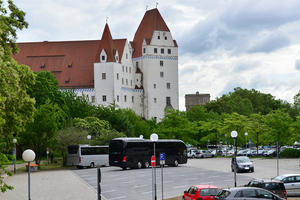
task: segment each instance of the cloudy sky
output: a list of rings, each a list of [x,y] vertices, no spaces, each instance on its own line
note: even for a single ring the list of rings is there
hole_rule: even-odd
[[[300,0],[294,0],[211,0],[159,0],[158,8],[179,46],[179,98],[180,109],[184,111],[184,95],[197,92],[204,93],[211,93],[211,100],[231,91],[236,87],[259,90],[264,93],[269,93],[277,98],[293,103],[293,97],[300,89]],[[18,32],[18,42],[29,41],[42,41],[79,40],[100,39],[107,17],[113,38],[126,38],[131,41],[138,26],[146,10],[146,5],[150,9],[155,8],[157,1],[153,0],[27,0],[14,0],[15,4],[27,13],[26,19],[29,23],[29,29]]]

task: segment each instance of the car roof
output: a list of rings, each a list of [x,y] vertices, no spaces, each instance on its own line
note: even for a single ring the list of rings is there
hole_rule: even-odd
[[[300,176],[300,174],[281,174],[283,175],[278,175],[282,177],[296,176]],[[279,177],[277,176],[273,178]]]
[[[211,189],[209,188],[213,189],[217,189],[218,187],[214,185],[194,185],[194,187],[196,187],[200,189]]]
[[[250,181],[253,181],[262,182],[266,183],[270,182],[274,182],[283,183],[279,180],[271,179],[261,179],[255,178]]]

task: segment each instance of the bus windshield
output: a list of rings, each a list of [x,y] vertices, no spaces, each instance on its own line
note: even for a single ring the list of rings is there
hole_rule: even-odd
[[[110,154],[121,154],[122,152],[123,146],[123,142],[119,140],[113,140],[110,142],[109,149]]]

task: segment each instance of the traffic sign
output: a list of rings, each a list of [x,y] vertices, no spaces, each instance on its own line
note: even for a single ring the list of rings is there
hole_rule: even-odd
[[[154,154],[151,158],[151,166],[154,167],[155,167],[156,163]]]
[[[164,165],[165,163],[165,153],[160,153],[160,165]]]
[[[251,143],[251,138],[249,138],[249,143]]]
[[[46,153],[49,154],[49,148],[47,146]]]

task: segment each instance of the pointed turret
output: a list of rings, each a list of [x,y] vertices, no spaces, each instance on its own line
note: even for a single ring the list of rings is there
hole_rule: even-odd
[[[99,50],[102,51],[102,49],[104,49],[107,55],[107,62],[115,62],[115,60],[113,52],[113,41],[109,27],[107,23],[106,24],[102,35],[101,42],[101,47],[103,47]]]
[[[142,56],[142,44],[144,39],[149,40],[151,40],[154,31],[166,31],[170,32],[170,31],[164,20],[160,14],[157,8],[150,10],[146,11],[146,12],[135,34],[133,41],[134,52],[133,54],[133,58]]]

